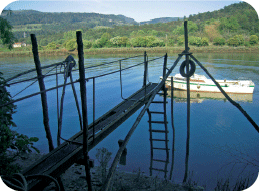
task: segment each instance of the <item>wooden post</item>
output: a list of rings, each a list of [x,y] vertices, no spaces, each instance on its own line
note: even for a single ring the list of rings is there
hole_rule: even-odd
[[[167,121],[166,107],[167,95],[167,90],[164,82],[163,89],[164,94],[163,97],[164,100],[163,105],[164,113],[165,131],[168,132],[168,129],[166,121]],[[169,157],[168,142],[168,133],[165,133],[165,144],[167,159],[167,161],[169,161]],[[167,62],[167,53],[166,53],[164,58],[163,71],[163,78],[166,78],[166,74]],[[166,177],[166,174],[165,175]]]
[[[43,113],[43,118],[44,128],[45,126],[46,137],[48,141],[49,147],[49,151],[51,151],[55,148],[54,147],[51,134],[49,123],[48,111],[47,98],[46,92],[44,92],[42,93],[41,94],[42,107]],[[36,38],[35,34],[31,34],[32,50],[37,73],[38,81],[40,89],[40,91],[45,91],[45,87],[41,69],[41,66],[38,53],[38,47]]]
[[[185,78],[187,79],[187,133],[186,150],[185,167],[185,173],[183,182],[185,182],[187,181],[188,171],[189,152],[190,138],[190,77]],[[189,56],[188,51],[189,53],[188,40],[188,36],[187,21],[185,21],[184,24],[184,32],[185,42],[185,46],[186,68],[186,73],[188,73],[189,69]]]
[[[144,76],[143,83],[143,87],[146,86],[147,78],[147,72],[148,68],[147,55],[145,50],[144,55]]]
[[[167,52],[164,57],[163,71],[163,79],[166,75],[166,71],[167,63],[167,56],[168,58],[167,54]]]
[[[88,136],[88,130],[87,107],[87,96],[86,87],[85,74],[84,61],[83,44],[82,39],[82,35],[81,31],[77,31],[76,33],[78,48],[79,67],[80,85],[81,98],[82,108],[83,128],[83,152],[85,163],[86,178],[88,186],[88,190],[91,191],[92,191],[91,179],[89,163],[88,148],[88,142],[87,144]]]
[[[173,78],[171,75],[171,120],[173,132],[173,136],[172,151],[172,161],[170,173],[170,179],[169,177],[170,181],[172,177],[172,174],[174,166],[174,159],[175,143],[175,134],[174,119],[174,113],[173,109],[174,97],[174,90],[173,92],[174,88]]]

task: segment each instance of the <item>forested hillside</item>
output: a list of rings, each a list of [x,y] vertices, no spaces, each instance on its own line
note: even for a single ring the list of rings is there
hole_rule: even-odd
[[[113,14],[108,15],[96,13],[74,13],[68,12],[56,13],[42,12],[31,10],[22,10],[20,11],[12,11],[12,15],[8,15],[3,12],[1,16],[9,21],[13,27],[14,35],[18,38],[22,38],[24,34],[31,33],[35,33],[39,35],[48,35],[67,31],[72,30],[76,30],[82,28],[82,27],[87,28],[92,28],[100,26],[110,27],[123,25],[136,24],[134,19],[126,17],[122,15],[111,15]]]
[[[244,2],[233,4],[229,6],[226,6],[222,9],[215,11],[211,12],[201,13],[195,15],[191,15],[189,16],[189,20],[195,22],[202,28],[206,21],[210,21],[217,20],[219,21],[219,28],[224,32],[237,31],[242,33],[245,32],[249,32],[252,34],[258,33],[259,29],[259,20],[258,16],[256,12],[252,6]]]
[[[175,21],[167,22],[174,18],[160,18],[151,20],[151,22],[161,22],[154,24],[147,24],[139,25],[135,23],[133,19],[120,15],[105,15],[94,13],[43,13],[35,11],[29,11],[21,17],[20,23],[24,23],[18,25],[18,19],[15,15],[23,14],[16,12],[10,16],[5,16],[13,27],[13,31],[17,38],[17,41],[30,44],[29,33],[35,33],[39,42],[40,48],[49,50],[60,49],[74,50],[76,46],[75,38],[76,36],[76,30],[82,30],[85,48],[122,47],[148,47],[183,46],[184,42],[184,37],[183,20],[188,20],[189,42],[190,46],[227,46],[254,46],[258,45],[259,22],[257,13],[250,5],[244,2],[230,5],[216,11],[197,14],[182,18],[175,18]],[[55,15],[55,19],[50,18]],[[48,16],[44,19],[43,15]],[[40,16],[31,16],[37,14]]]

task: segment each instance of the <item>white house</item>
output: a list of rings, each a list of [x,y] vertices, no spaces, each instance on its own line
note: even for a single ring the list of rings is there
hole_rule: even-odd
[[[13,46],[13,48],[24,47],[26,46],[26,43],[22,42],[17,42],[19,43],[14,43]]]

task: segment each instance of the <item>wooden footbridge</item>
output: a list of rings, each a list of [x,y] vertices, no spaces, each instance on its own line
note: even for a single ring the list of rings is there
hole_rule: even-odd
[[[184,23],[185,33],[185,50],[180,54],[171,67],[167,67],[167,54],[154,60],[163,58],[162,79],[159,83],[147,83],[148,65],[148,60],[145,52],[143,62],[134,66],[144,64],[143,87],[139,90],[127,98],[123,98],[123,101],[106,113],[97,119],[95,119],[95,77],[87,78],[85,76],[84,57],[82,39],[82,35],[79,30],[77,33],[79,76],[78,80],[73,81],[71,73],[76,63],[71,55],[63,62],[42,67],[39,59],[37,43],[35,35],[31,35],[32,47],[37,74],[36,80],[38,80],[40,88],[40,92],[11,101],[9,104],[40,94],[42,102],[44,125],[49,145],[49,153],[41,158],[22,172],[19,176],[23,183],[18,186],[10,180],[4,180],[10,187],[20,190],[40,190],[53,181],[64,191],[60,177],[69,167],[76,163],[85,165],[86,177],[88,185],[88,190],[92,190],[90,169],[93,165],[92,161],[89,159],[88,152],[92,149],[125,121],[138,110],[142,108],[132,127],[123,141],[108,172],[107,178],[101,190],[108,190],[111,178],[114,173],[119,160],[126,147],[127,144],[140,121],[147,110],[149,118],[149,127],[151,146],[151,165],[150,169],[151,175],[153,170],[164,171],[166,178],[167,166],[169,162],[168,136],[166,108],[166,93],[165,82],[182,57],[185,56],[186,71],[187,83],[187,138],[185,168],[185,174],[184,181],[186,181],[188,169],[190,116],[189,81],[189,65],[192,67],[189,60],[191,58],[209,75],[214,82],[218,85],[214,79],[196,58],[189,53],[188,43],[187,22]],[[67,140],[61,138],[60,134],[62,123],[62,114],[64,93],[61,98],[61,102],[58,114],[59,119],[58,142],[58,147],[54,148],[50,132],[46,92],[60,88],[65,92],[66,85],[71,85],[74,92],[75,98],[77,105],[81,127],[81,131],[76,134]],[[50,67],[55,67],[65,65],[64,71],[65,77],[64,84],[51,88],[46,90],[43,79],[49,75],[42,75],[42,69]],[[89,79],[93,79],[93,122],[88,125],[86,82]],[[75,94],[74,83],[80,83],[81,104],[82,112],[80,112],[79,105]],[[153,153],[158,149],[166,151],[165,160],[157,159],[153,159]],[[151,103],[162,104],[164,112],[154,111],[150,111],[149,107]],[[157,161],[165,163],[165,169],[160,169],[153,168],[152,161]],[[156,94],[160,94],[165,97],[163,102],[157,102],[153,101]],[[121,62],[123,59],[118,61],[120,63],[120,70],[108,74],[119,72],[121,85],[121,97],[122,95],[122,90],[121,71],[135,66],[121,69]],[[152,115],[163,115],[163,121],[152,121]],[[12,85],[11,81],[17,77],[36,70],[30,70],[7,80],[7,84]],[[228,97],[219,85],[219,87],[228,100],[241,110],[240,106]],[[165,139],[160,139],[156,138],[154,133],[165,133]],[[159,148],[155,146],[156,141],[165,142],[165,147]],[[164,129],[154,129],[154,124],[162,124]],[[258,127],[243,111],[245,115],[258,131]],[[71,82],[67,83],[67,77],[70,77]],[[64,140],[63,144],[59,144],[60,139]],[[0,106],[3,107],[8,104]]]

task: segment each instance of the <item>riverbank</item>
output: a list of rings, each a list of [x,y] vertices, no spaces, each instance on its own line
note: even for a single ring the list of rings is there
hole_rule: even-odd
[[[164,47],[142,48],[126,48],[128,47],[120,48],[98,48],[84,49],[84,53],[89,55],[106,54],[131,54],[142,53],[145,51],[148,53],[181,53],[184,49],[185,48],[180,46],[178,47]],[[224,53],[231,52],[229,53],[236,52],[240,53],[244,52],[255,53],[259,54],[259,46],[248,47],[242,46],[238,47],[222,46],[216,46],[198,47],[190,46],[190,52],[195,53]],[[10,51],[0,52],[0,57],[11,57],[28,56],[32,56],[32,51],[16,50],[14,49]],[[77,50],[72,51],[68,51],[65,49],[59,49],[57,50],[39,50],[39,55],[60,55],[77,54]]]
[[[202,191],[205,189],[199,186],[193,185],[184,185],[176,184],[170,181],[166,181],[161,179],[157,177],[151,177],[146,175],[142,172],[138,171],[139,172],[129,172],[121,171],[119,166],[113,177],[111,182],[112,190],[119,190],[138,191],[145,190],[149,191],[149,190],[173,191],[171,190],[180,191],[187,191],[189,190]],[[72,191],[87,190],[86,176],[85,172],[85,168],[83,165],[73,164],[70,168],[65,171],[61,176],[65,191]],[[26,154],[16,160],[15,163],[20,165],[22,168],[22,170],[26,168],[33,163],[41,158],[44,154],[32,153],[30,154]],[[97,166],[91,169],[92,179],[92,183],[94,190],[100,190],[101,186],[102,186],[100,173]],[[43,190],[55,190],[55,184],[51,184]]]

